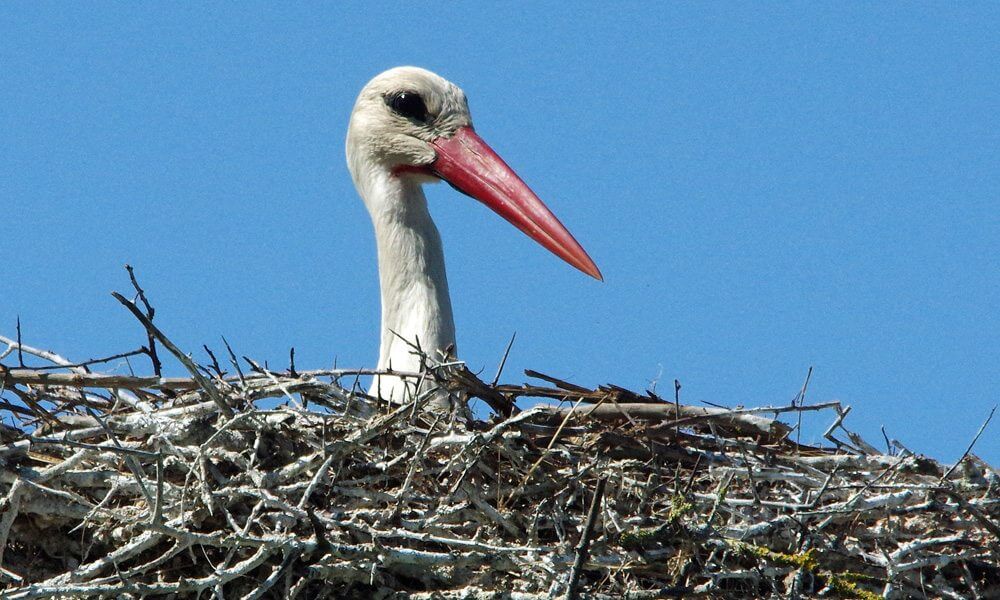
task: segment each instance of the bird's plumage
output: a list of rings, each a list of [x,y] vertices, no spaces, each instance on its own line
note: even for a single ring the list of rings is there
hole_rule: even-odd
[[[455,330],[440,235],[430,216],[422,185],[443,179],[488,206],[544,246],[588,274],[600,279],[600,272],[576,241],[511,169],[474,133],[465,94],[454,84],[429,71],[414,67],[395,67],[375,77],[361,90],[352,112],[346,143],[347,162],[355,185],[370,213],[376,237],[382,306],[379,369],[414,372],[422,370],[421,354],[436,362],[456,356]],[[414,382],[391,376],[378,376],[371,392],[396,400],[412,397]]]
[[[430,142],[440,135],[452,134],[461,126],[470,124],[465,96],[457,87],[429,71],[413,67],[399,67],[380,74],[363,88],[352,112],[347,138],[347,160],[355,185],[371,216],[377,244],[382,313],[378,368],[414,372],[420,369],[420,359],[413,349],[417,345],[432,359],[442,359],[445,352],[454,352],[456,345],[454,321],[448,288],[441,238],[428,210],[421,184],[437,181],[432,176],[415,173],[400,174],[397,167],[430,164],[436,156]],[[434,127],[414,122],[393,113],[384,100],[387,96],[405,91],[415,91],[423,97],[429,113],[436,116]],[[380,377],[373,383],[373,392],[387,398],[402,399],[406,394],[406,380],[393,377]]]

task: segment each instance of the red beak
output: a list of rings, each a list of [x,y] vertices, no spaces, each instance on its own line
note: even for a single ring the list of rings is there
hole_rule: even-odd
[[[437,159],[429,166],[433,172],[463,193],[483,203],[540,244],[576,268],[599,280],[604,280],[597,266],[571,234],[511,168],[469,127],[462,127],[450,138],[439,138],[431,143],[437,151]]]

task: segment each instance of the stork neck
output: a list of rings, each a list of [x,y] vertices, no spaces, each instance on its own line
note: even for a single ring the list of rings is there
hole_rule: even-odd
[[[379,368],[412,371],[419,370],[420,361],[413,348],[417,344],[431,359],[440,360],[449,347],[454,353],[455,331],[440,235],[430,216],[423,190],[414,177],[386,175],[378,178],[377,184],[363,193],[371,215],[376,235],[382,307]]]

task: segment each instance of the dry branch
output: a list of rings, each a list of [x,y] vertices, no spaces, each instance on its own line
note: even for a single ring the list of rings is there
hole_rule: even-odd
[[[349,388],[361,370],[224,372],[213,357],[211,371],[196,364],[151,324],[151,312],[121,297],[154,341],[186,366],[190,379],[95,373],[61,356],[0,337],[4,356],[22,355],[50,363],[38,368],[0,366],[0,587],[4,598],[109,597],[319,597],[447,598],[882,597],[1000,597],[1000,475],[968,451],[951,469],[924,456],[880,454],[843,426],[849,408],[836,403],[732,409],[689,406],[612,386],[591,389],[532,372],[544,385],[485,383],[460,365],[430,366],[421,376],[462,397],[484,399],[495,416],[449,427],[419,404],[391,405]],[[804,413],[829,417],[834,448],[799,445],[788,435]],[[516,406],[530,397],[569,401],[575,408]]]

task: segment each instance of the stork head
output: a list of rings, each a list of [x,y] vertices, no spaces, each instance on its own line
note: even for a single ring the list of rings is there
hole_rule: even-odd
[[[414,67],[398,67],[379,74],[362,89],[354,106],[347,135],[347,152],[348,164],[356,185],[368,203],[367,184],[380,176],[411,178],[421,183],[443,180],[459,191],[485,204],[533,239],[570,264],[596,279],[602,279],[599,269],[569,232],[520,178],[474,131],[464,92],[454,84],[429,71]]]

